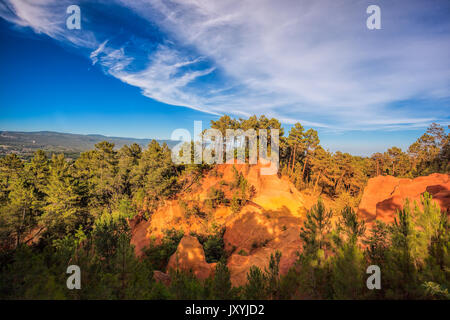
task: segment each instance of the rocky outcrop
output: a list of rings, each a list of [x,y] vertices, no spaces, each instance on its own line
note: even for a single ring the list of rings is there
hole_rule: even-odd
[[[238,218],[227,225],[224,237],[225,248],[228,252],[232,253],[228,261],[228,267],[230,271],[232,284],[236,286],[245,284],[246,280],[247,274],[251,266],[256,266],[263,270],[268,267],[270,256],[278,250],[282,255],[280,263],[280,273],[285,274],[297,259],[297,253],[301,246],[299,234],[300,230],[300,219],[290,214],[288,209],[274,211],[244,211]]]
[[[256,266],[263,270],[268,267],[270,256],[278,250],[282,255],[280,263],[280,273],[285,275],[297,259],[301,244],[299,233],[306,211],[317,199],[308,199],[297,190],[287,178],[276,175],[266,176],[260,174],[261,165],[235,165],[236,170],[241,173],[255,189],[255,196],[237,213],[233,213],[230,207],[222,205],[209,212],[207,219],[193,215],[187,217],[180,203],[192,201],[200,205],[208,198],[208,191],[211,187],[218,188],[233,181],[235,172],[232,165],[223,164],[210,171],[197,186],[188,192],[180,194],[178,199],[168,201],[150,216],[149,221],[131,221],[133,235],[132,240],[138,254],[150,241],[151,236],[157,240],[162,237],[164,229],[182,229],[185,235],[182,239],[176,251],[170,258],[167,269],[192,270],[199,279],[205,279],[213,275],[215,264],[206,263],[204,249],[195,236],[189,236],[190,233],[205,234],[210,226],[206,225],[211,221],[225,228],[224,239],[225,249],[229,255],[227,263],[231,276],[231,280],[234,286],[244,285],[247,280],[247,274],[251,266]],[[390,176],[380,176],[370,179],[364,191],[357,213],[370,223],[378,219],[388,222],[393,220],[397,209],[401,209],[406,198],[420,202],[420,197],[425,191],[429,192],[444,212],[450,208],[450,174],[433,174],[428,176],[414,179],[401,179]],[[156,280],[166,283],[171,279],[168,275],[162,272],[154,275]],[[233,190],[223,188],[226,198],[231,199]]]
[[[157,240],[163,237],[165,230],[173,228],[184,231],[184,235],[193,232],[199,234],[207,234],[209,226],[206,219],[193,215],[187,217],[181,204],[198,204],[202,211],[206,212],[210,210],[203,207],[204,202],[208,197],[208,192],[211,187],[224,190],[226,199],[232,199],[233,193],[225,187],[221,187],[223,183],[230,184],[234,178],[233,164],[220,164],[215,167],[214,172],[210,171],[192,191],[180,194],[178,200],[169,200],[152,214],[148,221],[137,221],[132,225],[133,234],[131,242],[135,246],[136,254],[141,256],[143,247],[149,244],[152,236]],[[255,194],[248,206],[257,209],[288,212],[292,216],[300,217],[307,213],[303,197],[287,177],[280,177],[276,174],[272,175],[261,175],[262,165],[235,164],[234,166],[238,172],[243,174],[249,185],[254,186]],[[235,215],[232,211],[230,206],[220,206],[211,212],[209,220],[220,226],[225,226],[235,219]]]
[[[144,248],[150,244],[150,238],[147,231],[148,226],[148,222],[142,219],[142,216],[138,215],[130,220],[129,223],[131,231],[131,239],[130,243],[134,246],[136,254],[139,256],[142,254]]]
[[[175,253],[170,257],[167,269],[167,271],[174,270],[192,271],[198,279],[206,279],[213,273],[215,266],[214,262],[210,264],[206,262],[204,251],[202,246],[199,242],[196,237],[185,235],[181,240],[179,244]]]
[[[149,244],[152,236],[157,241],[162,237],[164,230],[174,228],[183,230],[185,235],[192,233],[204,234],[207,227],[207,219],[193,216],[187,217],[182,207],[182,203],[195,203],[201,206],[204,200],[208,199],[208,192],[211,187],[223,190],[227,199],[231,199],[236,191],[226,187],[233,182],[235,174],[233,167],[246,178],[249,185],[253,186],[255,193],[252,199],[243,207],[239,213],[233,213],[230,206],[219,206],[209,213],[209,220],[220,226],[225,228],[224,241],[226,250],[230,255],[227,262],[231,275],[231,280],[234,286],[245,284],[247,274],[251,266],[255,265],[263,270],[268,267],[270,256],[278,250],[283,254],[280,263],[280,270],[282,274],[286,273],[296,260],[298,251],[301,247],[299,234],[301,217],[305,215],[306,209],[303,197],[287,177],[276,175],[262,175],[261,170],[265,165],[231,164],[222,164],[217,166],[204,177],[199,184],[194,187],[188,192],[180,194],[178,199],[168,201],[151,215],[148,221],[131,221],[133,233],[132,242],[135,246],[137,255],[141,254],[144,247]],[[171,255],[167,270],[174,269],[192,270],[198,278],[204,279],[211,275],[214,269],[214,264],[207,264],[203,248],[196,238],[191,236],[184,236],[181,241],[175,254]]]
[[[428,176],[420,177],[413,179],[402,179],[389,176],[380,176],[369,179],[368,183],[364,191],[358,210],[358,214],[370,222],[379,219],[385,222],[393,222],[396,211],[402,208],[405,200],[408,198],[412,204],[415,200],[420,205],[420,196],[425,192],[429,192],[442,210],[448,212],[450,205],[450,175],[446,174],[439,174],[435,173]]]

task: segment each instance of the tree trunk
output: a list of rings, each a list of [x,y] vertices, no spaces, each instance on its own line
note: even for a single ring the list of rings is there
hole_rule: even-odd
[[[23,228],[23,225],[25,225],[25,213],[26,209],[24,208],[23,207],[22,214],[22,219],[20,228],[17,230],[17,234],[16,249],[18,248],[20,244],[21,236]]]
[[[318,184],[318,182],[320,178],[322,171],[320,171],[315,183],[313,190],[313,193],[315,193],[316,188]]]
[[[16,246],[16,250],[19,246],[20,242],[20,231],[17,231]]]
[[[303,169],[302,172],[302,179],[303,181],[305,177],[304,177],[306,165],[308,160],[308,150],[306,153]]]
[[[288,168],[287,172],[289,176],[289,172],[291,163],[292,156],[290,152],[289,157],[288,166],[287,170]]]
[[[346,172],[344,171],[341,175],[337,181],[335,185],[335,192],[337,192],[338,188],[340,183],[343,178],[343,176],[344,176]]]
[[[295,157],[297,145],[294,146],[293,158],[292,162],[292,166],[291,170],[293,174],[295,163]],[[289,175],[290,177],[291,173],[291,171]]]
[[[379,161],[377,158],[376,163],[376,176],[379,176]]]

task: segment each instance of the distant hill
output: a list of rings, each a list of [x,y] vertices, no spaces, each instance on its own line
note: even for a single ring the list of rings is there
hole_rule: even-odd
[[[142,139],[118,137],[111,137],[94,134],[86,135],[55,132],[48,131],[30,132],[0,131],[0,156],[12,153],[16,153],[21,156],[27,158],[36,150],[41,149],[49,153],[63,153],[70,157],[74,158],[78,157],[81,152],[93,149],[95,144],[102,141],[107,141],[115,144],[115,148],[120,148],[125,145],[130,145],[134,143],[139,144],[142,148],[146,148],[149,143],[152,139]],[[167,143],[168,147],[173,147],[178,141],[166,140],[156,140],[160,143]]]

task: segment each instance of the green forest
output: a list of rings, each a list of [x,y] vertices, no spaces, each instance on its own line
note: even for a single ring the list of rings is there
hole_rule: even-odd
[[[224,115],[210,126],[223,132],[227,129],[280,129],[280,174],[288,176],[298,190],[318,194],[318,201],[307,213],[299,237],[302,241],[297,261],[286,275],[279,273],[280,252],[275,252],[267,262],[267,268],[252,267],[247,275],[247,285],[239,287],[231,286],[230,273],[225,262],[228,254],[224,249],[221,229],[205,238],[198,236],[204,247],[207,258],[218,262],[213,276],[203,281],[197,279],[190,272],[172,271],[169,286],[154,280],[154,270],[164,270],[183,235],[181,230],[168,229],[160,244],[150,244],[142,257],[137,257],[131,242],[130,219],[139,216],[147,220],[165,200],[177,198],[177,194],[194,183],[199,183],[205,174],[214,169],[213,165],[176,165],[172,162],[170,147],[152,140],[144,150],[137,144],[126,145],[117,150],[111,142],[98,142],[93,150],[84,152],[76,159],[66,159],[64,154],[52,154],[38,149],[30,159],[23,159],[13,153],[0,158],[0,299],[450,299],[450,234],[448,212],[442,211],[427,193],[422,196],[420,204],[406,202],[403,209],[398,211],[392,225],[377,221],[373,228],[368,228],[354,210],[369,178],[381,175],[410,178],[436,173],[450,173],[450,135],[441,125],[433,124],[406,151],[394,146],[385,152],[366,157],[325,150],[320,144],[318,133],[312,129],[307,130],[299,123],[295,124],[286,136],[279,120],[253,116],[247,119],[234,119]],[[368,290],[366,286],[366,267],[377,264],[382,271],[380,290]],[[81,290],[69,290],[66,286],[68,265],[79,265],[82,271]],[[319,195],[345,202],[340,210],[327,208]],[[332,223],[332,217],[338,217],[338,223]]]

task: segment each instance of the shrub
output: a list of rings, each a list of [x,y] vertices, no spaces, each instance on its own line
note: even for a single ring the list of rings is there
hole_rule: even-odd
[[[192,272],[178,271],[172,271],[170,275],[171,277],[171,283],[169,289],[175,299],[186,300],[206,299],[208,296],[208,287],[204,285],[204,283],[198,279],[196,277]]]
[[[270,241],[269,239],[265,239],[265,240],[258,242],[259,241],[254,241],[252,244],[252,249],[256,249],[260,247],[265,247],[268,243]]]
[[[205,254],[205,258],[208,263],[218,262],[226,259],[226,255],[225,251],[224,246],[223,236],[225,229],[220,229],[214,226],[214,233],[206,236],[202,236],[192,232],[191,235],[196,237],[203,246]]]
[[[247,284],[244,288],[244,295],[245,299],[254,300],[262,300],[268,298],[266,293],[267,289],[266,277],[262,271],[256,266],[252,266],[249,271],[247,275],[247,280],[248,280]]]
[[[211,208],[215,208],[219,205],[224,204],[226,201],[225,195],[223,191],[221,189],[217,189],[214,187],[210,187],[207,194],[208,199],[206,200],[211,207]]]
[[[181,230],[177,230],[173,228],[164,231],[165,234],[162,240],[160,245],[156,245],[153,240],[148,247],[144,249],[144,258],[149,261],[153,269],[158,270],[164,270],[167,266],[170,256],[174,254],[182,237],[184,236],[184,232]]]
[[[202,211],[197,203],[196,203],[191,206],[188,205],[188,203],[182,200],[180,200],[180,206],[184,215],[186,219],[188,219],[192,216],[196,216],[203,219],[206,217],[206,213]]]
[[[230,272],[225,263],[221,262],[216,264],[215,273],[212,283],[212,298],[215,299],[226,300],[233,299],[234,297],[230,276]]]
[[[239,255],[244,256],[248,256],[248,253],[243,249],[241,249],[238,253]]]
[[[231,201],[231,208],[233,213],[236,213],[240,211],[241,207],[241,203],[235,192]]]

